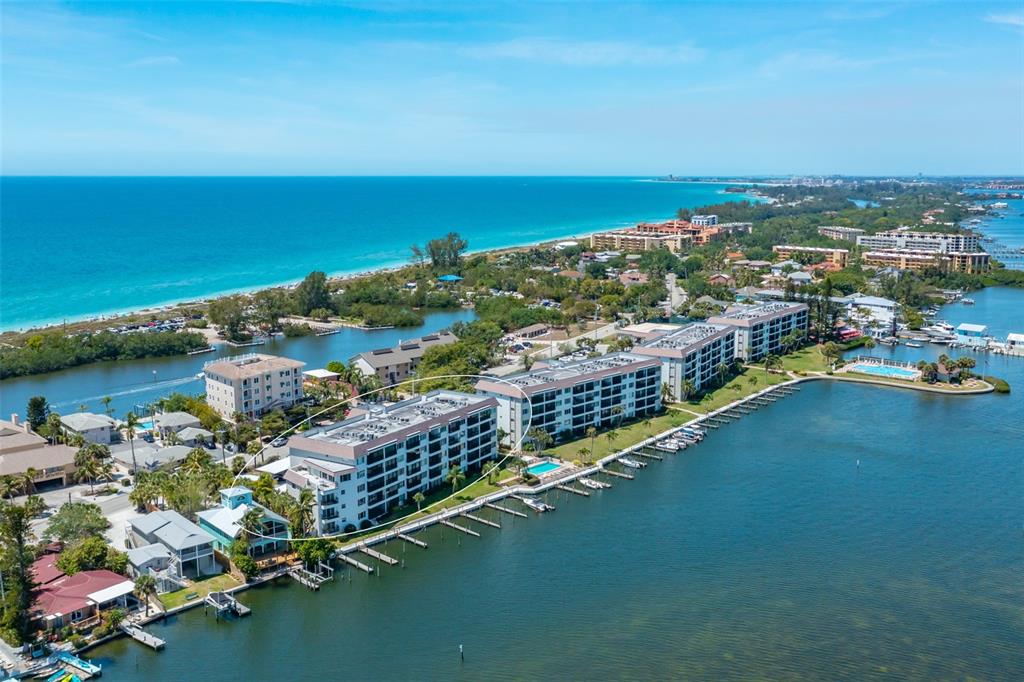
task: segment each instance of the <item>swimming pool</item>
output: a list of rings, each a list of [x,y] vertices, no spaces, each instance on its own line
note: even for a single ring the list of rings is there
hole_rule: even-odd
[[[551,462],[541,462],[527,467],[527,472],[533,475],[541,475],[558,469],[562,465]]]
[[[869,363],[857,363],[850,366],[849,370],[861,373],[891,378],[908,379],[915,379],[918,375],[917,371],[901,367],[871,364]]]

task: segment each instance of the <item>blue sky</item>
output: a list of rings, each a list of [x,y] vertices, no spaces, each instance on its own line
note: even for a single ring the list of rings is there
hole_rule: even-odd
[[[414,2],[50,3],[3,1],[2,8],[2,171],[7,174],[536,174],[619,175],[769,173],[928,174],[1023,174],[1024,167],[1024,13],[1021,2],[801,3],[550,3]]]

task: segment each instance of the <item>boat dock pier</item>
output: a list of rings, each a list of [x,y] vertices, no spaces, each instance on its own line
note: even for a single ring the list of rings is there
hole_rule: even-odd
[[[239,617],[243,617],[251,614],[251,609],[237,601],[229,592],[221,591],[209,593],[204,600],[204,607],[209,606],[215,608],[215,614],[218,618],[222,615],[233,614]]]
[[[446,519],[439,521],[443,525],[449,527],[469,535],[480,538],[481,534],[478,532],[460,525],[454,523]]]
[[[399,564],[399,561],[387,555],[365,546],[359,548],[359,551],[383,563],[393,566]]]
[[[323,583],[333,579],[333,575],[334,569],[324,563],[320,563],[317,572],[310,571],[303,567],[295,567],[288,571],[289,575],[299,583],[313,591],[317,591]]]
[[[526,513],[506,507],[491,503],[487,503],[485,506],[492,509],[515,516],[523,518],[528,518],[528,515]]]
[[[626,473],[603,468],[599,469],[600,473],[602,473],[621,478],[632,480],[634,479],[634,475]]]
[[[578,495],[586,497],[589,497],[590,493],[584,490],[583,490],[567,485],[560,484],[555,487],[559,490],[561,490]]]
[[[121,623],[120,630],[135,640],[157,651],[162,650],[165,646],[165,641],[145,631],[140,627],[134,624],[128,623]]]
[[[497,529],[501,529],[501,524],[469,513],[468,512],[460,515],[465,518]]]
[[[662,461],[664,458],[660,455],[651,452],[643,450],[645,449],[636,450],[633,454],[642,457],[655,460]]]
[[[350,565],[369,574],[374,572],[373,567],[363,563],[343,553],[338,553],[337,558]]]
[[[429,545],[425,542],[420,540],[409,535],[400,533],[396,536],[400,539],[423,549],[427,549]]]

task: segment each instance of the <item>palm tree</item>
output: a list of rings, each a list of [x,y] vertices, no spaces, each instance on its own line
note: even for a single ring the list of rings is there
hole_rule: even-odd
[[[12,501],[16,494],[20,492],[22,483],[18,479],[11,475],[5,475],[0,478],[0,495]]]
[[[163,442],[165,446],[170,446],[177,445],[181,444],[181,439],[177,432],[169,431],[163,438]]]
[[[247,545],[251,545],[252,540],[263,535],[263,521],[264,513],[262,509],[254,507],[246,511],[242,516],[238,523],[242,531],[242,535]],[[249,552],[251,553],[251,546]]]
[[[313,510],[315,503],[315,497],[312,491],[308,488],[304,488],[300,490],[295,503],[295,514],[296,526],[304,537],[309,535],[313,528],[315,520]]]
[[[247,444],[246,449],[247,454],[253,457],[262,453],[263,449],[262,443],[258,439],[253,439]]]
[[[112,415],[113,411],[110,407],[113,399],[109,396],[104,396],[101,400],[104,406],[104,410],[105,414],[109,416]]]
[[[684,379],[681,385],[681,394],[680,398],[682,401],[686,401],[696,393],[697,389],[692,380]]]
[[[155,578],[149,574],[140,574],[135,581],[134,592],[145,605],[145,615],[148,617],[150,602],[150,598],[156,595],[157,591],[157,586]]]
[[[596,427],[591,426],[586,429],[586,435],[590,440],[591,443],[590,450],[592,453],[594,451],[595,441],[597,433],[598,433]]]
[[[586,462],[591,454],[591,450],[585,447],[582,447],[578,449],[577,453],[581,461]]]
[[[160,489],[158,485],[151,476],[147,476],[142,480],[137,480],[136,484],[129,495],[129,499],[140,513],[144,513],[150,505],[155,503],[160,498]]]
[[[413,495],[413,499],[417,506],[417,511],[421,511],[422,504],[426,499],[425,495],[421,492],[418,491]]]
[[[611,415],[617,428],[621,423],[624,412],[624,409],[619,404],[611,408]]]
[[[466,477],[461,468],[453,464],[446,475],[446,481],[452,484],[453,495],[465,481]]]
[[[535,361],[532,355],[527,352],[524,352],[520,359],[521,364],[524,370],[529,371],[533,366]]]
[[[134,439],[139,422],[137,415],[133,412],[128,412],[125,421],[125,434],[127,437],[130,445],[132,460],[132,475],[137,475],[137,464],[134,449]]]
[[[729,369],[728,365],[724,363],[719,363],[716,367],[715,371],[718,376],[719,383],[724,384],[725,377],[728,373]]]
[[[527,434],[527,437],[531,439],[534,444],[539,456],[543,456],[543,451],[547,446],[551,444],[552,440],[551,436],[543,429],[539,428],[531,428]]]
[[[484,465],[482,472],[487,478],[488,483],[492,485],[494,484],[494,479],[497,475],[500,468],[497,462],[493,460],[491,460]]]
[[[189,451],[181,467],[182,471],[189,473],[200,473],[210,466],[211,462],[211,456],[204,448],[196,447]]]
[[[76,470],[74,474],[75,480],[79,482],[89,481],[90,487],[90,495],[94,494],[94,484],[101,472],[101,466],[99,461],[92,457],[85,457],[80,463],[76,461]],[[83,452],[80,449],[79,453]]]
[[[46,425],[47,433],[50,439],[51,444],[55,444],[64,439],[63,427],[60,416],[57,412],[52,412],[47,416]]]
[[[26,495],[32,495],[35,491],[35,483],[34,485],[35,478],[39,475],[40,471],[32,467],[28,467],[19,477],[21,480],[21,486]]]
[[[611,429],[605,433],[605,437],[608,442],[610,449],[616,438],[617,440],[618,434],[615,429]]]
[[[670,385],[666,383],[662,383],[660,391],[662,403],[666,403],[673,402],[674,398],[673,390]]]
[[[765,371],[767,376],[772,369],[776,369],[780,368],[782,364],[781,359],[777,356],[773,354],[770,354],[765,357],[764,362]]]

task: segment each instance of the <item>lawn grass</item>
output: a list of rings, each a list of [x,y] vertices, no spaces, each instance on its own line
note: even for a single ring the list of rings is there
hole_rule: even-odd
[[[198,580],[188,587],[158,596],[166,609],[176,608],[186,603],[201,601],[211,592],[220,591],[236,587],[243,584],[230,575],[225,573]],[[187,595],[195,593],[199,596],[192,599],[186,599]]]
[[[790,380],[787,375],[775,373],[767,373],[762,369],[746,368],[743,372],[729,381],[724,385],[705,394],[699,398],[694,398],[680,404],[684,408],[697,413],[705,414],[745,397],[769,387]]]
[[[694,417],[683,412],[671,411],[650,419],[648,423],[640,421],[614,429],[616,436],[612,442],[608,440],[605,432],[599,433],[592,444],[590,439],[585,437],[546,449],[543,454],[567,461],[579,460],[585,463],[592,462],[691,420]],[[582,458],[579,453],[580,448],[594,449],[588,456]]]
[[[828,370],[828,366],[824,358],[820,352],[820,346],[809,346],[781,357],[783,368],[788,371],[801,372],[810,372],[817,371],[824,372]]]

